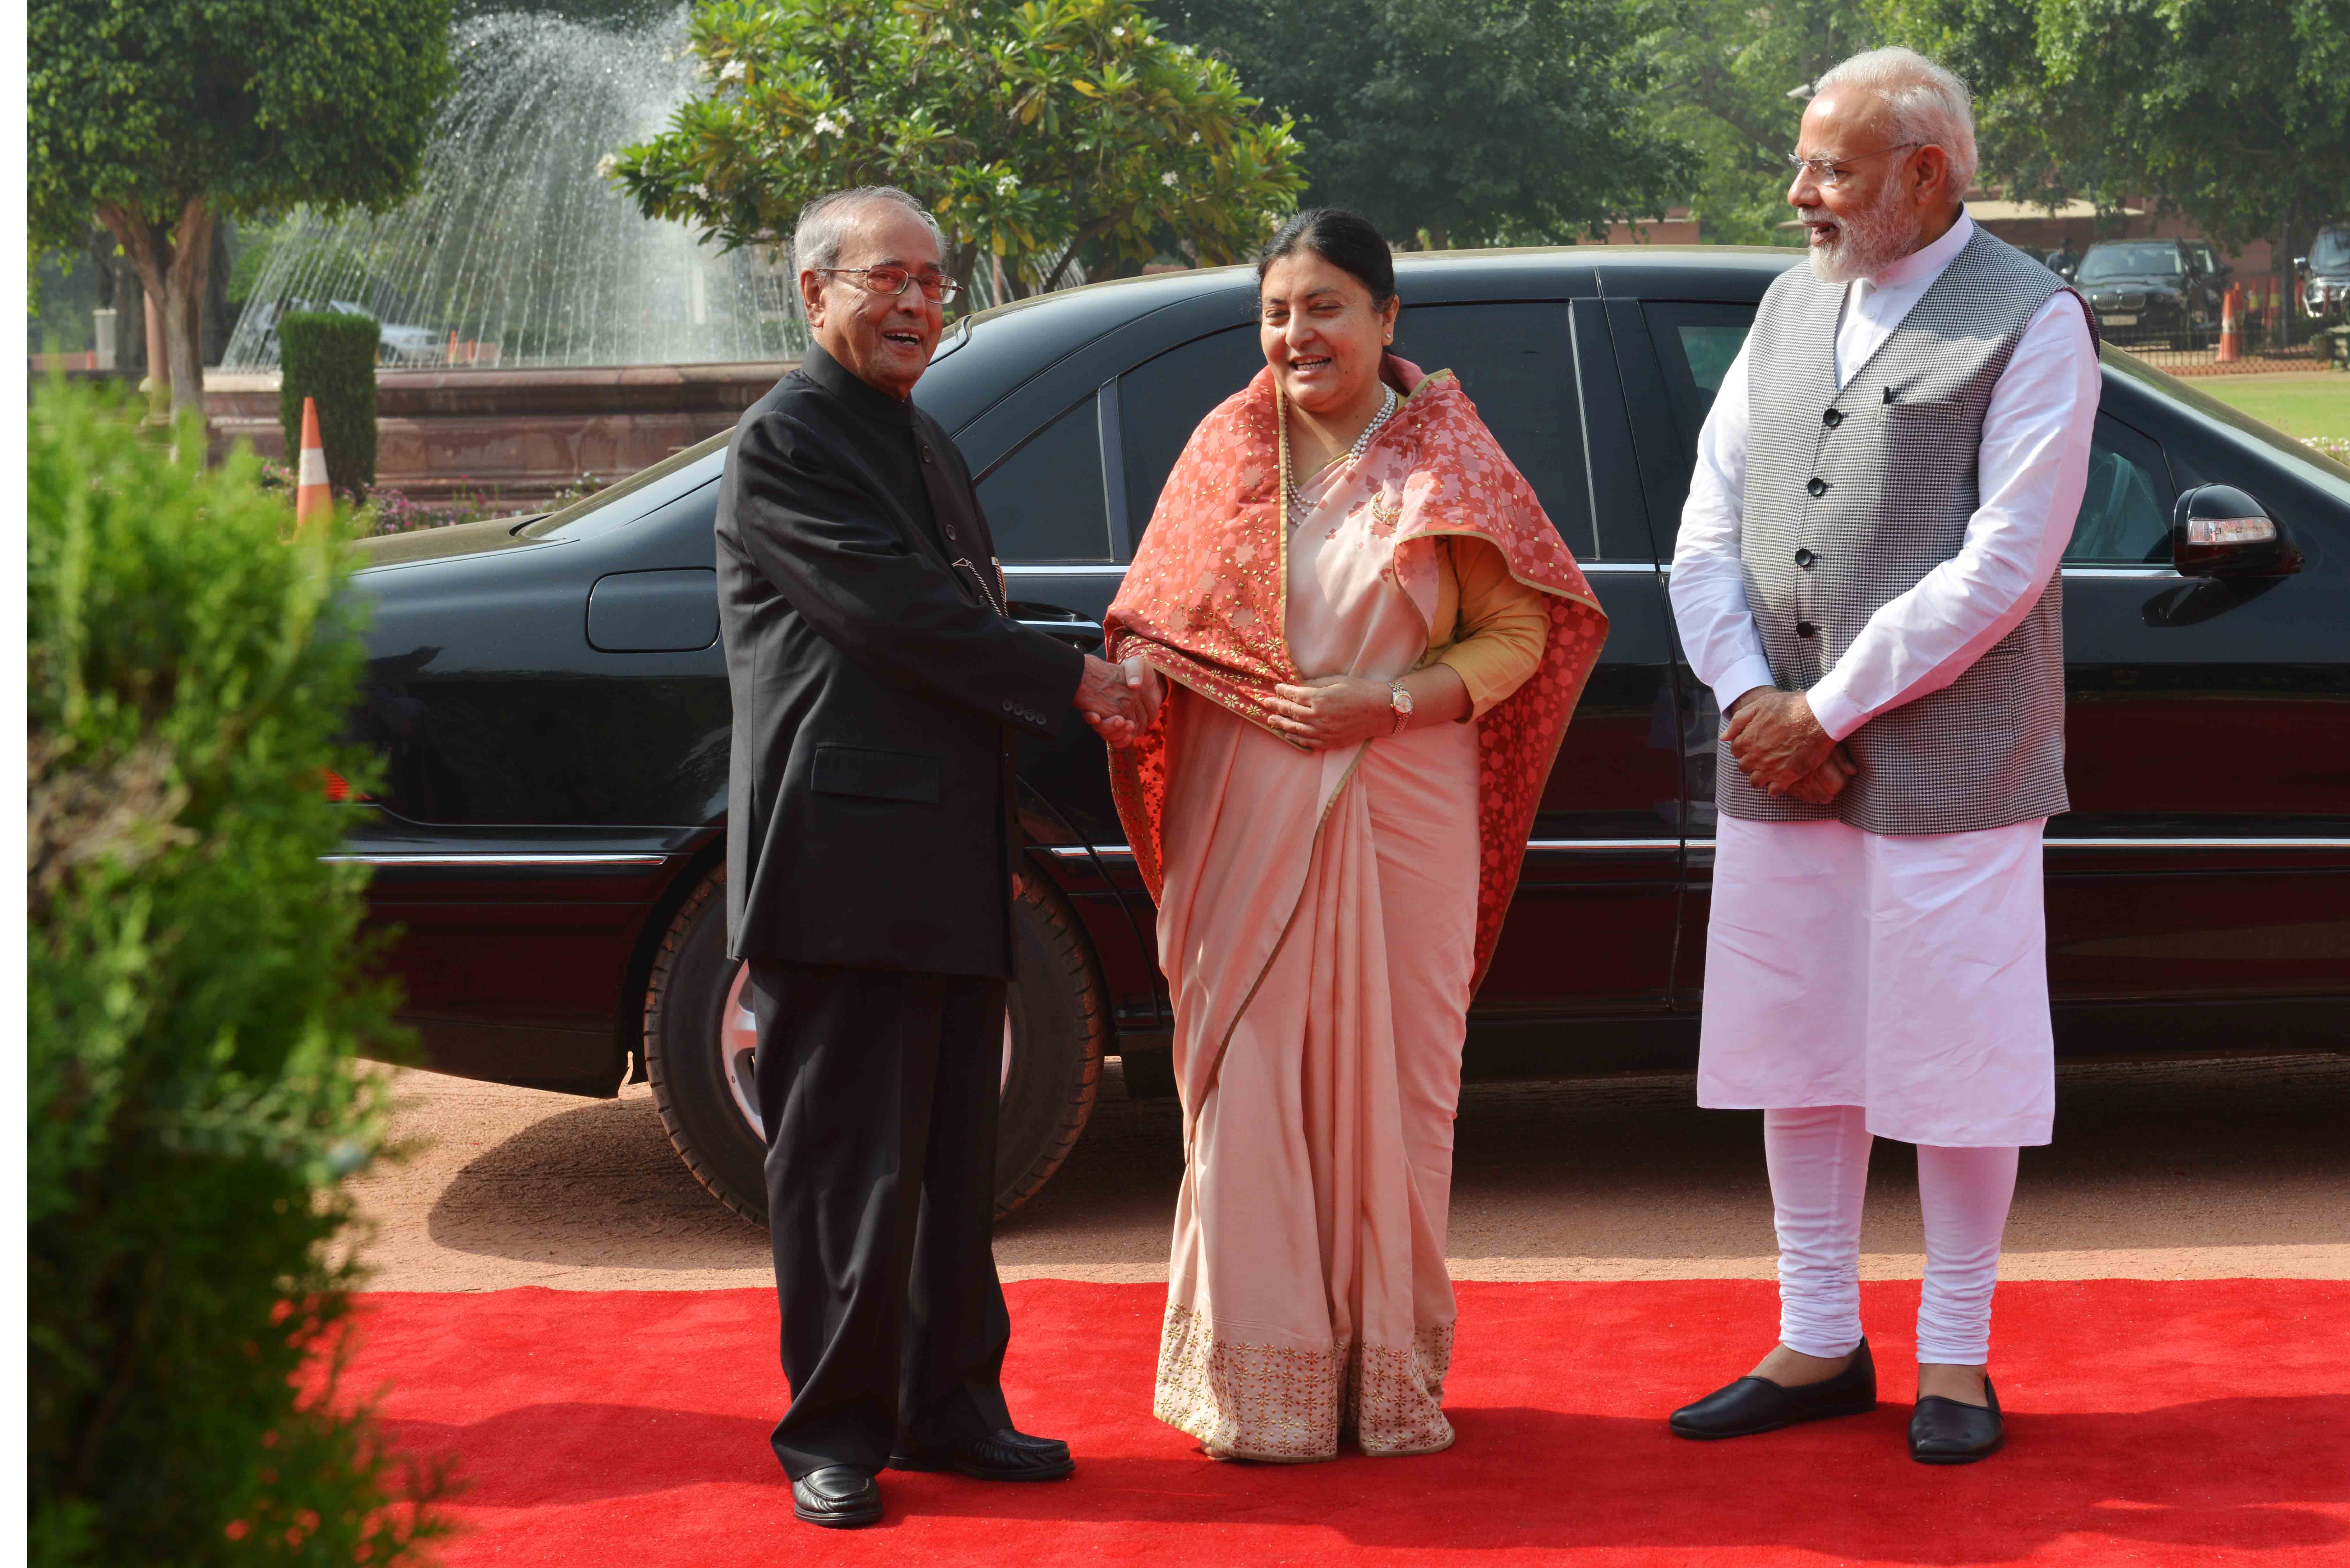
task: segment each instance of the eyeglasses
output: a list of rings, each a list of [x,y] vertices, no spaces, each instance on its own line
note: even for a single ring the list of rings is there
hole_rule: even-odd
[[[1926,143],[1912,141],[1894,145],[1870,152],[1832,159],[1820,157],[1805,158],[1792,151],[1785,155],[1787,162],[1799,181],[1807,171],[1825,188],[1835,188],[1852,172],[1848,168],[1839,167],[1888,152],[1920,147]]]
[[[961,286],[941,273],[916,274],[899,266],[879,265],[866,268],[817,268],[810,270],[827,275],[850,276],[858,280],[854,286],[868,293],[894,298],[901,296],[910,285],[918,286],[924,298],[934,303],[952,300]]]

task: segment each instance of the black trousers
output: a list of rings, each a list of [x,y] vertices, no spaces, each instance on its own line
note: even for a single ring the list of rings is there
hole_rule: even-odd
[[[1011,1424],[999,1380],[1010,1327],[991,1246],[996,1127],[1005,1007],[1003,980],[754,961],[747,982],[757,1026],[756,1084],[768,1144],[764,1172],[782,1324],[781,1358],[793,1397],[771,1440],[783,1467],[795,1479],[830,1465],[879,1471],[898,1441],[931,1446],[978,1438]]]

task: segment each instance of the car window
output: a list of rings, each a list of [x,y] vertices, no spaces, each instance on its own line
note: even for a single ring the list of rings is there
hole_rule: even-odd
[[[2329,271],[2350,267],[2350,227],[2331,227],[2319,232],[2313,243],[2310,258],[2313,268]]]
[[[2180,275],[2182,268],[2178,249],[2173,243],[2156,244],[2100,244],[2092,246],[2080,268],[2079,280],[2085,283],[2110,278],[2170,276]]]
[[[1000,557],[1007,563],[1104,563],[1112,559],[1110,545],[1096,399],[1090,394],[1032,436],[978,479],[977,492]]]
[[[518,536],[527,538],[584,538],[630,523],[669,499],[669,494],[649,495],[642,493],[678,475],[678,483],[666,488],[678,493],[708,482],[708,475],[681,475],[680,472],[725,449],[733,432],[732,428],[689,446],[577,502],[528,523],[516,531]],[[635,504],[619,504],[635,498]]]
[[[2084,497],[2064,559],[2068,564],[2167,564],[2171,558],[2169,515],[2171,486],[2159,448],[2152,441],[2102,413],[2096,419]]]
[[[1536,303],[1404,307],[1399,321],[1394,351],[1426,371],[1453,371],[1503,451],[1523,473],[1553,521],[1568,538],[1589,537],[1588,504],[1583,473],[1579,421],[1563,306]],[[1120,379],[1119,409],[1129,523],[1139,538],[1153,512],[1168,474],[1198,422],[1222,401],[1245,386],[1263,363],[1257,330],[1252,324],[1196,339],[1137,366]]]
[[[1652,302],[1644,306],[1687,452],[1693,462],[1698,435],[1718,389],[1751,329],[1756,310],[1754,306],[1689,302]]]
[[[1127,372],[1119,383],[1119,419],[1128,524],[1138,540],[1148,526],[1168,474],[1200,421],[1227,398],[1243,388],[1263,364],[1254,327],[1229,328],[1179,346]]]

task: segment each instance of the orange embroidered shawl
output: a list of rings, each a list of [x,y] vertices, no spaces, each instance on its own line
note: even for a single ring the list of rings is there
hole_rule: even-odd
[[[1482,981],[1520,874],[1528,833],[1570,717],[1606,638],[1607,617],[1528,483],[1504,455],[1455,379],[1441,372],[1431,378],[1390,355],[1382,378],[1409,394],[1363,456],[1404,472],[1393,544],[1457,534],[1482,538],[1500,549],[1515,578],[1544,592],[1551,625],[1540,667],[1517,691],[1479,719],[1481,851],[1475,975]],[[1105,625],[1108,657],[1141,655],[1163,674],[1266,729],[1266,700],[1276,684],[1300,682],[1284,634],[1286,572],[1283,450],[1285,435],[1279,392],[1268,368],[1202,421],[1177,462]],[[1113,793],[1129,843],[1154,898],[1162,891],[1160,849],[1166,781],[1165,712],[1136,746],[1112,750]]]

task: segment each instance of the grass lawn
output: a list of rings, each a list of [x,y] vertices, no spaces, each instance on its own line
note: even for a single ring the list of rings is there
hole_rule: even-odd
[[[2350,441],[2350,373],[2318,372],[2309,374],[2198,377],[2191,385],[2298,439]]]

